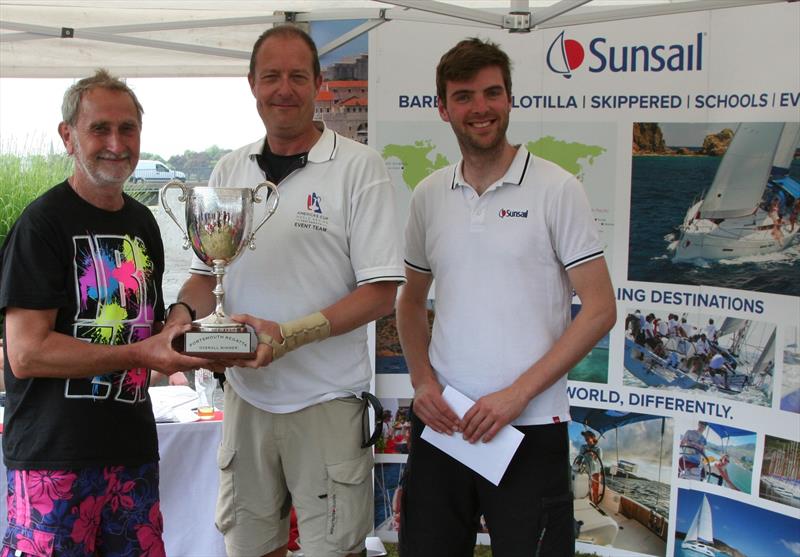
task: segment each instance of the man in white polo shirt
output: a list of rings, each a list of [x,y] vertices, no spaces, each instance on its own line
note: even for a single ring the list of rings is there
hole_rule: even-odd
[[[510,61],[498,45],[468,38],[444,54],[436,70],[440,117],[451,124],[462,154],[462,162],[433,173],[414,190],[406,232],[406,284],[397,303],[398,326],[414,389],[411,449],[404,481],[399,547],[403,557],[423,555],[472,556],[480,515],[486,518],[495,557],[531,555],[564,557],[575,552],[567,425],[570,418],[565,376],[610,328],[615,320],[615,301],[591,209],[579,181],[558,166],[528,153],[524,147],[513,146],[505,139],[511,105]],[[442,433],[462,435],[469,443],[490,441],[501,428],[511,423],[526,435],[498,487],[419,438],[424,424]],[[440,394],[447,384],[476,401],[460,420]],[[434,277],[436,281],[436,313],[431,338],[427,331],[426,300]],[[574,320],[569,317],[573,287],[581,300],[581,309]]]
[[[366,323],[392,311],[398,284],[404,281],[392,187],[382,159],[373,149],[342,137],[313,120],[314,102],[322,81],[317,51],[311,38],[296,27],[284,26],[268,29],[254,45],[248,79],[268,136],[223,157],[212,173],[209,186],[253,187],[266,179],[277,183],[281,199],[276,213],[258,233],[256,251],[246,251],[225,274],[226,306],[234,318],[253,326],[260,339],[256,358],[226,371],[223,436],[218,461],[221,471],[216,521],[230,555],[286,557],[290,506],[297,510],[301,546],[306,557],[360,555],[373,522],[372,453],[362,438],[362,401],[355,397],[370,388],[371,368],[368,355]],[[191,308],[201,316],[212,312],[214,279],[207,268],[195,257],[191,273],[178,298],[190,307],[175,306],[176,319],[188,320]]]

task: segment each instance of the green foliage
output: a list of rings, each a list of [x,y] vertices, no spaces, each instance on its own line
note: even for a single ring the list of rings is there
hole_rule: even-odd
[[[171,157],[166,161],[168,165],[176,170],[182,171],[186,174],[189,181],[204,181],[208,179],[213,168],[220,159],[226,154],[232,151],[228,149],[222,149],[215,145],[202,152],[196,152],[187,150],[181,155],[175,155]]]
[[[72,174],[72,160],[65,153],[42,155],[30,155],[0,154],[0,245],[4,241],[9,230],[25,207],[32,201],[48,189],[61,182]]]
[[[161,156],[153,153],[144,152],[140,152],[139,159],[142,160],[154,160],[159,161],[163,163],[168,163]]]

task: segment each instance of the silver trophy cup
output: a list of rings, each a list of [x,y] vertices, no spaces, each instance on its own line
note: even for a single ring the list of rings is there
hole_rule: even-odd
[[[255,250],[255,234],[275,212],[279,201],[279,196],[276,186],[270,182],[263,182],[255,188],[201,187],[188,186],[178,181],[171,181],[160,189],[160,200],[162,206],[184,235],[184,250],[190,246],[199,259],[212,268],[217,283],[213,290],[216,300],[216,308],[210,315],[192,322],[192,329],[186,335],[183,351],[190,354],[229,356],[253,354],[251,335],[244,325],[230,319],[224,312],[224,299],[223,278],[226,266],[240,256],[245,246]],[[169,189],[181,189],[178,201],[185,204],[185,230],[169,206],[166,194]],[[253,204],[262,201],[258,194],[264,188],[268,188],[267,212],[252,232],[253,219]]]

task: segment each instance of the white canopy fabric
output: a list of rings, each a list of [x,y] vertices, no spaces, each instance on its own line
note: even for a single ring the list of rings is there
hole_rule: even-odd
[[[0,77],[84,77],[100,66],[127,77],[206,76],[241,76],[246,74],[251,46],[256,37],[271,25],[289,20],[304,22],[327,20],[366,20],[363,24],[326,45],[319,45],[321,55],[379,25],[402,19],[524,31],[635,17],[767,3],[787,0],[466,0],[442,2],[431,0],[397,0],[392,3],[368,0],[134,0],[1,0],[0,5]]]

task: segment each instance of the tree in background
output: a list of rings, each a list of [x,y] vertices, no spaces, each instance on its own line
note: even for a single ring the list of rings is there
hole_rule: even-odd
[[[222,149],[215,145],[201,152],[196,152],[187,150],[181,155],[175,155],[171,157],[166,161],[167,165],[186,174],[189,181],[207,181],[216,163],[226,154],[232,151],[229,149]]]

